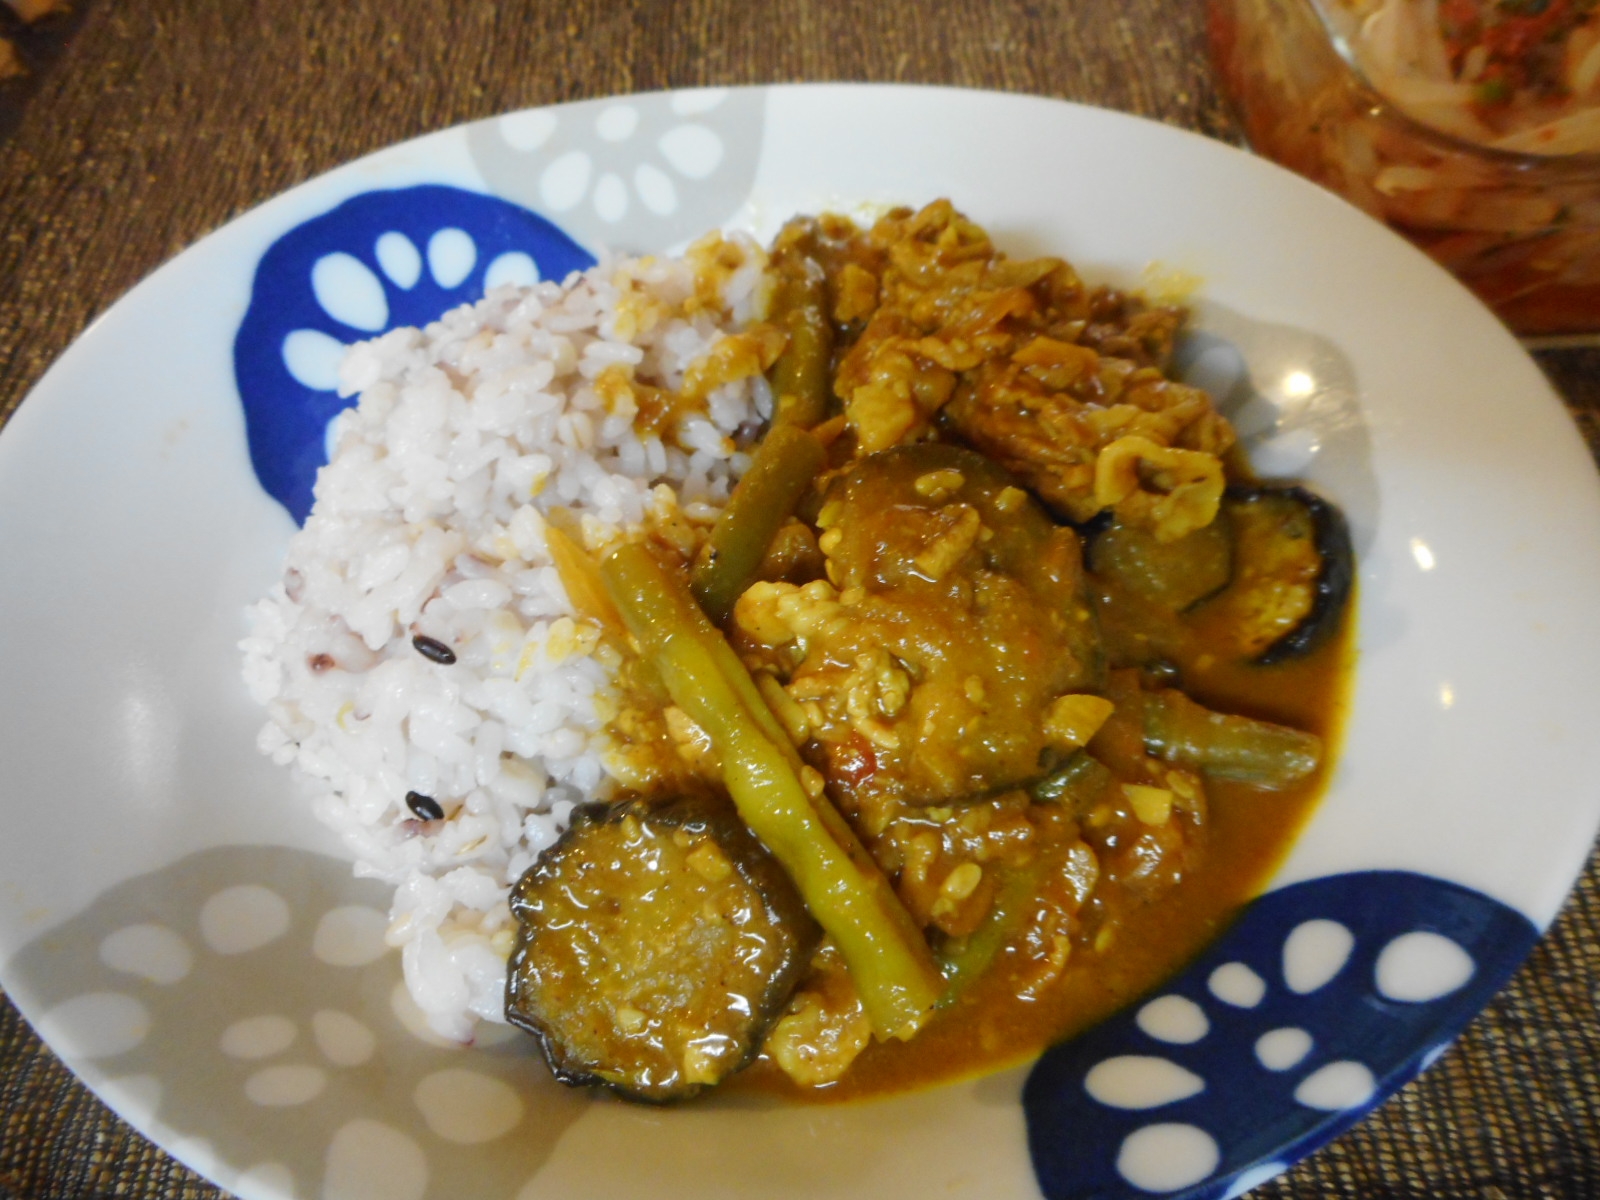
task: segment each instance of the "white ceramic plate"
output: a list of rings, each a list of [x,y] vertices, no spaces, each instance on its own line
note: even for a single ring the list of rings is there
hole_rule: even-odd
[[[1113,1196],[1238,1194],[1358,1119],[1454,1036],[1527,951],[1579,872],[1596,830],[1600,653],[1588,604],[1600,591],[1600,499],[1588,454],[1542,377],[1510,337],[1461,287],[1398,238],[1297,178],[1218,143],[1124,116],[1039,99],[932,89],[821,86],[649,95],[509,115],[392,147],[298,188],[214,233],[128,294],[54,367],[0,437],[0,754],[7,766],[8,836],[0,841],[0,980],[54,1048],[119,1113],[186,1162],[249,1200],[552,1196]],[[1218,388],[1268,470],[1302,475],[1347,509],[1359,551],[1359,669],[1345,749],[1330,792],[1266,895],[1222,943],[1154,1000],[1026,1069],[872,1104],[810,1109],[711,1103],[667,1112],[591,1100],[549,1084],[521,1039],[452,1050],[409,1033],[394,956],[381,953],[383,889],[351,878],[280,772],[258,756],[235,649],[245,605],[271,585],[293,524],[284,504],[299,504],[326,409],[329,343],[429,316],[499,272],[575,251],[527,213],[540,212],[581,246],[661,251],[719,224],[770,234],[790,212],[950,196],[1014,253],[1058,252],[1093,277],[1134,284],[1152,263],[1203,281],[1190,372]],[[314,263],[341,250],[365,263],[337,285],[311,286]]]

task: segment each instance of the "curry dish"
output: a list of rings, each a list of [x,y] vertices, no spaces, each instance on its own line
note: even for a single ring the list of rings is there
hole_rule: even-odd
[[[768,320],[723,342],[723,362],[755,355],[772,383],[773,418],[750,433],[751,467],[713,530],[662,523],[597,556],[553,531],[552,547],[570,596],[616,646],[621,695],[612,727],[628,795],[580,814],[512,892],[520,932],[508,982],[507,1017],[536,1035],[558,1077],[654,1102],[685,1098],[742,1072],[740,1084],[830,1099],[898,1089],[1015,1062],[1152,989],[1215,936],[1281,857],[1326,778],[1350,668],[1347,610],[1353,566],[1339,512],[1302,488],[1260,485],[1209,397],[1166,373],[1185,311],[1086,283],[1061,259],[1010,260],[946,201],[893,212],[865,229],[833,216],[791,221],[771,248]],[[678,394],[631,395],[642,417],[700,402],[717,381],[714,360]]]

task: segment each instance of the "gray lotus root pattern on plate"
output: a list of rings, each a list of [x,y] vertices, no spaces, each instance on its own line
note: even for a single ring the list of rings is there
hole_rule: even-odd
[[[604,247],[627,252],[661,251],[725,224],[747,197],[754,181],[764,126],[765,89],[693,90],[589,101],[551,108],[520,111],[475,123],[466,130],[471,159],[495,194],[543,214],[592,251]]]
[[[348,862],[281,847],[224,847],[202,852],[112,888],[79,916],[30,943],[7,965],[5,976],[31,984],[25,999],[41,1033],[93,1087],[104,1088],[178,1156],[241,1196],[405,1200],[516,1197],[591,1101],[551,1081],[529,1038],[495,1025],[470,1050],[431,1037],[403,987],[399,957],[383,944],[389,888],[352,877]]]

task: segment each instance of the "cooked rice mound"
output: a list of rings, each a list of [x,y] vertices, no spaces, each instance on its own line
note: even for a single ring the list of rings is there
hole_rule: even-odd
[[[314,511],[290,544],[282,583],[250,611],[251,633],[242,643],[246,684],[269,715],[258,746],[310,788],[315,814],[340,834],[360,873],[396,887],[387,940],[401,949],[408,991],[438,1034],[466,1042],[479,1018],[502,1021],[505,962],[512,938],[507,889],[562,830],[574,804],[609,792],[607,723],[614,670],[595,627],[574,611],[546,546],[548,520],[593,549],[644,525],[707,526],[748,461],[740,448],[771,410],[758,338],[743,333],[765,304],[765,255],[749,239],[713,236],[682,258],[613,259],[561,283],[499,288],[422,329],[398,329],[351,349],[342,368],[341,393],[361,396],[330,430],[331,460],[318,476]]]

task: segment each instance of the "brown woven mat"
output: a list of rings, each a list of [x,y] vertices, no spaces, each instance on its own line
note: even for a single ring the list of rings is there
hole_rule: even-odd
[[[5,0],[0,6],[0,138],[5,137],[20,120],[26,103],[75,33],[86,11],[83,7],[58,6],[54,0]]]
[[[1226,139],[1235,132],[1204,65],[1200,0],[787,0],[761,5],[738,1],[401,4],[380,0],[301,5],[284,0],[95,0],[53,65],[43,64],[9,138],[0,142],[0,420],[88,322],[161,261],[270,195],[362,153],[428,130],[513,108],[634,90],[693,85],[843,79],[939,83],[1038,93],[1121,108]],[[1590,1198],[1600,1193],[1600,862],[1593,861],[1574,899],[1523,970],[1448,1055],[1363,1125],[1256,1194],[1266,1197]],[[72,1079],[6,1002],[0,1002],[0,1200],[61,1200],[111,1196],[209,1199],[221,1195],[128,1130]],[[1600,446],[1600,351],[1542,356],[1593,446]]]

